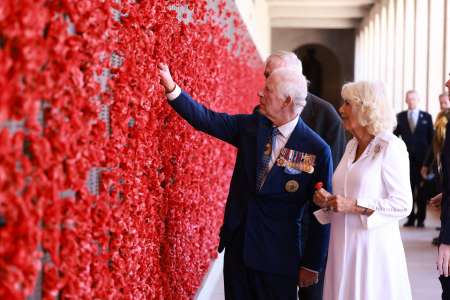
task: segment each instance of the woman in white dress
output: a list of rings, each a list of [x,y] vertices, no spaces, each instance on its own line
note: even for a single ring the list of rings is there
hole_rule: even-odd
[[[324,288],[324,300],[408,300],[412,299],[404,251],[399,228],[399,220],[408,216],[412,208],[412,196],[409,177],[409,159],[405,144],[391,132],[395,124],[395,116],[387,98],[382,84],[367,82],[357,82],[344,85],[341,92],[344,103],[339,110],[345,127],[354,137],[348,143],[344,154],[333,176],[333,195],[322,189],[315,193],[314,202],[323,208],[317,217],[322,222],[327,219],[331,224],[331,234]]]

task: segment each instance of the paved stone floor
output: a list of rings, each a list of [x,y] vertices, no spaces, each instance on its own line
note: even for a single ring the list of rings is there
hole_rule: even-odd
[[[438,212],[429,210],[425,224],[425,228],[402,228],[402,237],[406,253],[409,275],[413,293],[413,300],[440,300],[441,289],[436,270],[435,263],[437,252],[437,248],[431,244],[431,239],[439,234],[435,229],[439,224]],[[224,300],[223,278],[221,278],[218,282],[209,300]],[[400,224],[405,223],[402,220]]]

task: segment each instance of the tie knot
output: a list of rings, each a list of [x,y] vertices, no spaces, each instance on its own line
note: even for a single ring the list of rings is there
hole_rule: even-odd
[[[281,134],[281,133],[277,127],[274,127],[272,133],[272,137],[276,137],[277,135]]]

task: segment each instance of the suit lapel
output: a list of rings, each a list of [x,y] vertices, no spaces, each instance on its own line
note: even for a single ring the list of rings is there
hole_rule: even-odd
[[[420,110],[419,112],[419,116],[418,117],[416,126],[415,131],[417,131],[418,127],[421,126],[423,118],[423,114]]]
[[[285,146],[285,147],[290,149],[294,149],[300,144],[305,133],[304,134],[305,128],[305,124],[301,117],[298,121],[298,122],[295,128],[287,142]]]
[[[422,111],[419,111],[417,120],[414,132],[410,133],[413,135],[415,135],[418,131],[419,133],[419,128],[421,125],[423,119],[423,115]]]
[[[402,114],[401,113],[402,121],[405,125],[407,129],[407,130],[412,137],[413,133],[414,132],[412,132],[409,124],[408,115],[408,111],[404,111],[406,112]]]

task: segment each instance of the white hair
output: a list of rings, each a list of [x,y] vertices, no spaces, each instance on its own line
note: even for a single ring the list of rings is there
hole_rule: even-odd
[[[396,118],[391,104],[388,100],[385,91],[384,83],[378,82],[360,81],[345,84],[342,88],[341,95],[343,99],[351,104],[354,113],[359,124],[367,129],[370,134],[376,135],[383,131],[392,131],[396,125]]]
[[[278,77],[279,81],[276,87],[279,94],[286,98],[289,96],[293,100],[295,107],[297,113],[306,105],[307,89],[307,82],[305,77],[301,74],[294,68],[278,68],[271,73],[268,79],[273,79],[274,77]]]
[[[282,50],[278,50],[270,55],[267,60],[268,61],[272,58],[276,57],[282,60],[284,64],[285,67],[290,68],[297,70],[298,73],[301,74],[303,73],[302,64],[300,60],[297,56],[297,55],[292,52]]]

